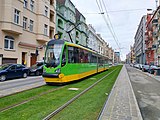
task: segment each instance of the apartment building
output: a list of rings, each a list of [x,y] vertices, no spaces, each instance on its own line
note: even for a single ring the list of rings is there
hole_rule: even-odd
[[[55,0],[0,0],[0,53],[0,64],[9,63],[18,63],[22,64],[23,63],[27,65],[28,67],[32,65],[37,61],[39,60],[43,60],[45,48],[46,43],[52,38],[55,32]]]
[[[87,46],[93,50],[96,51],[98,51],[99,47],[97,39],[96,35],[97,37],[96,31],[92,25],[90,24],[88,24],[88,42]]]
[[[108,51],[109,59],[110,63],[114,64],[114,50],[110,47]]]
[[[139,24],[138,27],[137,31],[134,38],[135,41],[134,48],[136,59],[136,63],[145,64],[146,60],[145,62],[146,58],[145,60],[145,37],[146,25],[145,27],[146,23],[146,15],[144,15],[141,19]]]
[[[56,34],[57,32],[60,36],[62,40],[63,39],[67,41],[75,43],[83,46],[87,46],[87,40],[88,36],[87,35],[87,31],[86,18],[76,9],[74,5],[71,1],[72,0],[57,0],[56,7],[57,14],[56,15],[56,19],[57,23],[56,28]]]

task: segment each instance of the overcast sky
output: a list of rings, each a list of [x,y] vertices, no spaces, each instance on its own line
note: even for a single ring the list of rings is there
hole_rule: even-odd
[[[79,11],[85,16],[87,25],[88,24],[92,24],[98,34],[101,34],[102,38],[108,43],[109,43],[110,48],[111,46],[115,51],[119,51],[118,47],[119,49],[120,47],[121,55],[121,59],[124,60],[126,56],[127,53],[129,53],[130,47],[130,45],[133,45],[134,41],[134,37],[140,21],[142,16],[146,14],[147,13],[147,9],[154,9],[155,11],[156,5],[156,0],[76,0],[71,0],[72,2]],[[111,21],[112,26],[114,31],[111,33],[107,24],[108,23],[111,29],[112,29],[111,25],[110,25],[109,21]],[[101,1],[101,5],[103,6],[102,10],[100,12],[98,5],[97,6],[97,1],[100,7],[100,2],[98,1]],[[101,12],[105,12],[104,14],[105,15],[97,14]],[[103,16],[105,16],[107,22],[104,20]],[[117,44],[115,40],[118,40],[119,46]],[[115,32],[115,39],[114,39],[113,35]],[[104,6],[107,6],[105,10]],[[106,10],[107,10],[108,13],[106,13]]]

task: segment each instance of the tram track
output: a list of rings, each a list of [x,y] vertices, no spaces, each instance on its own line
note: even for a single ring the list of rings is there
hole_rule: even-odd
[[[77,113],[80,113],[84,115],[85,110],[87,114],[94,112],[89,108],[92,106],[86,106],[82,112],[81,109],[84,105],[82,105],[89,100],[93,107],[96,112],[97,110],[96,114],[100,112],[102,106],[101,106],[105,99],[106,95],[106,93],[110,93],[110,91],[118,73],[119,69],[116,69],[119,67],[115,68],[112,68],[108,71],[92,76],[80,82],[72,84],[68,84],[64,86],[58,86],[55,88],[45,86],[41,88],[36,89],[32,91],[28,91],[27,93],[23,93],[19,95],[9,96],[9,98],[5,97],[3,98],[0,110],[0,115],[4,118],[16,120],[16,119],[27,118],[31,117],[32,118],[47,120],[50,119],[58,119],[62,115],[68,115],[66,116],[69,120],[70,119],[68,113],[64,113],[69,110],[70,112],[75,114],[73,109],[70,110],[73,106],[79,107],[78,110],[81,110]],[[76,91],[71,92],[70,88],[77,88],[80,90]],[[95,115],[91,118],[95,117],[94,118],[98,115]],[[103,96],[102,100],[99,98]],[[80,119],[83,119],[82,115]],[[13,104],[12,100],[14,100]],[[34,115],[30,114],[34,113]],[[74,117],[73,115],[71,118]],[[19,114],[19,116],[16,115]],[[94,93],[95,95],[92,94]]]
[[[27,99],[15,104],[5,107],[1,109],[0,108],[0,112],[3,112],[8,110],[12,108],[14,108],[27,103],[40,97],[47,94],[61,89],[65,87],[66,86],[60,86],[62,87],[54,88],[45,92],[43,92],[37,95]]]
[[[95,86],[105,78],[118,69],[119,68],[112,70],[112,71],[103,77],[101,78],[93,84],[81,92],[77,95],[72,98],[64,104],[63,105],[59,107],[55,110],[49,114],[44,118],[42,119],[45,120],[49,120],[54,116],[62,111],[73,102],[83,95],[85,93]]]

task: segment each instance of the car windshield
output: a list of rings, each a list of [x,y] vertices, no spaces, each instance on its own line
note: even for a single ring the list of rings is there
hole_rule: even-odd
[[[30,67],[33,69],[35,69],[42,66],[44,64],[42,63],[37,63],[33,65]]]
[[[143,67],[149,67],[149,65],[143,65]]]
[[[45,65],[46,63],[48,67],[49,66],[55,67],[59,65],[60,61],[60,57],[62,49],[62,45],[64,44],[53,44],[49,46],[48,47],[46,52]]]
[[[4,65],[0,65],[0,70],[4,70],[8,68],[10,65],[8,64],[2,64]]]
[[[31,66],[32,69],[37,68],[37,64],[35,64]]]

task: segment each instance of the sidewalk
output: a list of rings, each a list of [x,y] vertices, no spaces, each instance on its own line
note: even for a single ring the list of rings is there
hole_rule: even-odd
[[[117,79],[109,96],[108,100],[107,100],[103,110],[99,118],[99,120],[142,120],[142,118],[137,102],[131,85],[127,71],[125,65],[123,65],[122,69]]]

